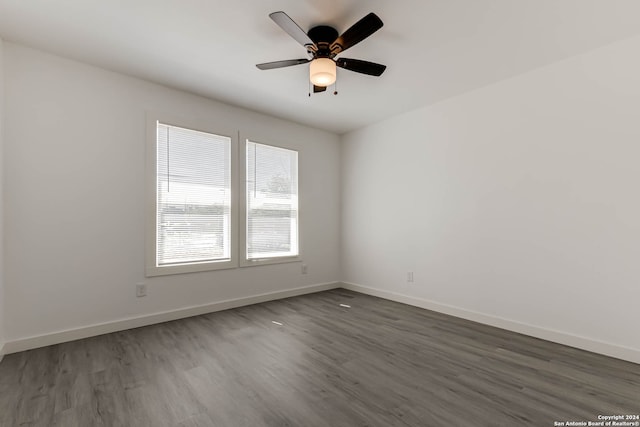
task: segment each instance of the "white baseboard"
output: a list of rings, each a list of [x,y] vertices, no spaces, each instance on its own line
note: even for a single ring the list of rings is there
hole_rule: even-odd
[[[563,332],[544,328],[515,321],[468,310],[420,298],[413,297],[393,292],[368,287],[352,283],[342,282],[341,286],[346,289],[434,311],[496,327],[549,341],[581,349],[640,364],[640,350],[621,346]]]
[[[0,354],[0,360],[3,354],[8,354],[85,338],[159,323],[219,311],[306,294],[339,288],[340,282],[319,284],[235,299],[184,308],[124,319],[41,335],[24,338],[6,342]]]

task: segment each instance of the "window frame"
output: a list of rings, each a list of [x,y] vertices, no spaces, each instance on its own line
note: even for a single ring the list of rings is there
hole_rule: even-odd
[[[167,114],[152,112],[147,112],[147,135],[145,172],[146,176],[146,225],[145,242],[146,246],[145,257],[145,276],[149,277],[216,270],[238,268],[238,238],[238,207],[239,179],[238,168],[239,160],[237,131],[213,122],[205,122],[177,117]],[[157,128],[159,123],[230,138],[230,174],[231,190],[229,251],[230,259],[221,261],[210,261],[161,266],[157,265]]]
[[[238,176],[240,177],[239,202],[239,267],[245,267],[300,262],[303,258],[303,247],[302,243],[300,218],[302,217],[301,210],[301,197],[300,190],[301,186],[300,177],[300,165],[301,153],[298,147],[284,141],[274,142],[267,137],[263,137],[255,138],[252,134],[240,132],[238,145],[239,149],[239,159],[243,159],[239,162],[238,169]],[[296,164],[298,195],[298,206],[297,210],[298,218],[297,230],[298,248],[298,254],[293,256],[270,257],[255,259],[247,259],[247,213],[248,209],[247,198],[247,170],[246,166],[247,154],[247,142],[251,142],[276,148],[289,150],[297,153],[297,166]]]

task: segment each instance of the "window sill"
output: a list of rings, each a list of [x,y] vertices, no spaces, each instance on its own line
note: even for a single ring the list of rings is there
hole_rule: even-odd
[[[303,260],[299,254],[298,256],[277,257],[269,258],[259,258],[248,260],[240,260],[240,267],[250,267],[254,266],[267,265],[289,263],[300,262]]]
[[[157,266],[154,265],[146,267],[145,276],[150,277],[170,275],[220,270],[237,268],[239,264],[234,260],[227,260],[225,261],[209,262],[186,264],[177,265]]]

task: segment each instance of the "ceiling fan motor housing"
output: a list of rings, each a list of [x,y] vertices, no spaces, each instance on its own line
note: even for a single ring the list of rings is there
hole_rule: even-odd
[[[337,30],[330,26],[320,25],[310,29],[307,34],[317,47],[315,51],[313,46],[308,48],[309,53],[313,55],[314,58],[331,58],[336,55],[332,53],[330,47],[333,42],[337,39],[339,34]]]

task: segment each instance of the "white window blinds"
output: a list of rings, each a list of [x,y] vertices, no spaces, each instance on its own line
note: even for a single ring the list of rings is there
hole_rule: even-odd
[[[298,256],[298,152],[247,141],[246,154],[246,259],[251,260],[294,256]]]
[[[156,266],[163,266],[221,261],[230,259],[231,185],[231,139],[227,137],[158,123],[157,128],[157,145]]]

